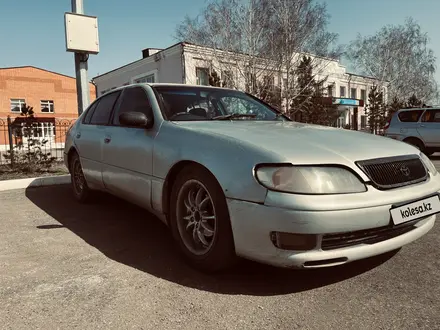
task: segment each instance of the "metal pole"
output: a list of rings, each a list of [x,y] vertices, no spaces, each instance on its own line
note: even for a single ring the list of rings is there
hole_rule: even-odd
[[[78,113],[78,117],[87,108],[90,102],[90,97],[89,86],[87,78],[88,62],[87,64],[88,56],[89,55],[80,53],[74,53],[75,64],[76,78],[77,91]],[[72,10],[73,13],[84,14],[83,0],[71,0]]]
[[[12,125],[12,121],[10,116],[8,116],[7,119],[8,136],[9,142],[9,147],[10,153],[11,159],[10,157],[11,163],[11,167],[14,167],[15,162],[15,158],[13,140]]]

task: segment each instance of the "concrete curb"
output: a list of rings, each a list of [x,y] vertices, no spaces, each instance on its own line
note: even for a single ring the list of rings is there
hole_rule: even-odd
[[[54,185],[69,184],[71,181],[70,175],[61,175],[59,176],[55,176],[41,177],[20,179],[0,181],[0,191],[4,191],[18,189],[23,189],[33,187],[37,187]]]

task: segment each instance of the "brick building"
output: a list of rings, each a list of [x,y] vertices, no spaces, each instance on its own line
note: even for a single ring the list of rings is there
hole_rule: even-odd
[[[46,70],[30,66],[19,67],[0,68],[0,150],[8,148],[9,144],[7,118],[10,117],[12,123],[19,125],[21,120],[21,110],[24,104],[33,107],[36,125],[34,130],[33,137],[49,140],[50,143],[62,143],[63,137],[61,131],[77,118],[77,105],[76,82],[75,78]],[[90,99],[94,100],[96,96],[95,86],[90,83]],[[63,126],[63,128],[57,128],[57,126]]]

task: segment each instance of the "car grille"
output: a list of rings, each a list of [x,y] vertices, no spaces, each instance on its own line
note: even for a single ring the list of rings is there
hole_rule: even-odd
[[[411,223],[393,227],[383,227],[372,229],[349,232],[342,233],[328,234],[324,235],[322,239],[321,250],[330,250],[352,246],[360,244],[373,244],[390,239],[411,231],[416,228],[415,223]],[[419,219],[415,222],[421,221]]]
[[[378,189],[390,189],[420,182],[425,181],[428,176],[427,170],[421,160],[416,154],[411,156],[405,156],[373,159],[355,162],[359,166],[372,182]]]

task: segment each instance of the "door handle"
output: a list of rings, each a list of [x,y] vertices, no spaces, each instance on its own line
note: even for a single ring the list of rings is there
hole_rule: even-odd
[[[426,127],[426,125],[422,124],[420,124],[420,127]]]
[[[78,140],[81,136],[81,134],[79,131],[76,135],[76,137]]]
[[[107,144],[111,142],[111,138],[110,137],[106,137],[104,140],[105,141],[103,142]]]

